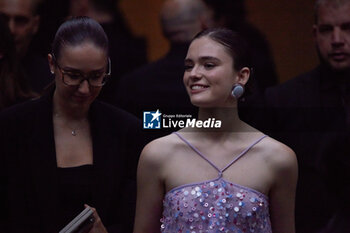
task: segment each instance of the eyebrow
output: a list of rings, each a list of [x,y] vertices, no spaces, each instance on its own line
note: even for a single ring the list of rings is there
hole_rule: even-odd
[[[341,24],[341,28],[343,26],[349,26],[350,24],[350,22],[345,22]]]
[[[330,23],[322,23],[317,25],[320,27],[325,26],[329,26],[334,27],[338,25],[334,25]],[[339,25],[341,26],[345,26],[350,25],[350,21],[348,22],[344,22]]]
[[[219,62],[220,62],[220,59],[217,58],[212,56],[203,56],[198,59],[201,61],[213,60]],[[193,60],[189,58],[188,58],[187,58],[183,61],[185,62],[189,62]]]
[[[75,72],[84,73],[84,72],[78,69],[70,67],[62,67],[63,70],[69,72]],[[105,68],[100,68],[102,69],[93,70],[87,73],[92,73],[103,72]]]

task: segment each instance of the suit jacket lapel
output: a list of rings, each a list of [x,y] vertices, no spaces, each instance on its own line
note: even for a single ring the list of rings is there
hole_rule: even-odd
[[[39,212],[41,215],[41,224],[46,232],[52,231],[54,224],[54,217],[57,212],[58,199],[57,192],[58,194],[57,185],[57,168],[55,147],[53,127],[52,116],[52,97],[48,95],[43,97],[42,98],[37,107],[36,115],[32,123],[32,132],[28,140],[29,160],[28,168],[32,170],[28,173],[32,175],[33,187],[37,196],[37,201]]]

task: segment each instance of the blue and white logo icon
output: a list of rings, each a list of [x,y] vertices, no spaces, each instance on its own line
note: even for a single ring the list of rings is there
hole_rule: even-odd
[[[157,111],[147,111],[143,112],[143,128],[146,129],[160,129],[161,127],[161,114],[158,109]]]

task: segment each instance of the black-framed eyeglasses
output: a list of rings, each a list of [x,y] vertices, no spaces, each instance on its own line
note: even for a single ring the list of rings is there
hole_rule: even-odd
[[[68,71],[61,68],[56,59],[54,55],[52,54],[53,59],[56,65],[60,71],[62,75],[62,80],[65,85],[74,87],[78,87],[83,82],[87,79],[87,81],[91,87],[101,87],[106,83],[108,79],[111,75],[111,62],[109,57],[108,60],[108,73],[102,72],[95,72],[91,74],[87,75],[82,73],[83,72],[75,71]]]

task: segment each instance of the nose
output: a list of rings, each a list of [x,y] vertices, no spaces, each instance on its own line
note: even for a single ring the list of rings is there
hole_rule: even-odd
[[[89,94],[90,92],[90,83],[89,85],[88,80],[84,80],[79,86],[78,91],[82,94]]]
[[[195,79],[199,79],[203,76],[202,72],[201,72],[199,67],[198,66],[194,66],[191,70],[190,75],[191,78]]]
[[[13,18],[10,18],[8,22],[8,26],[13,36],[14,34],[15,36],[15,29],[16,27],[15,22]]]
[[[335,46],[340,46],[344,44],[343,32],[342,32],[341,28],[337,27],[335,27],[332,34],[332,45]]]

